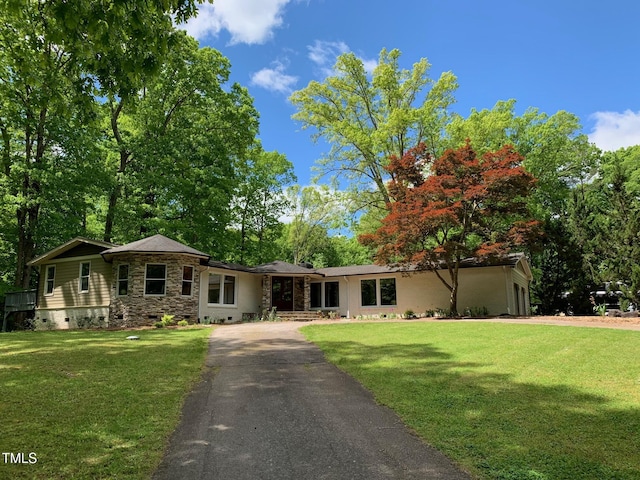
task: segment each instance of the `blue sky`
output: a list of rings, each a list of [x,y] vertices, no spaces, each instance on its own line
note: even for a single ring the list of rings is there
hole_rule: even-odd
[[[516,99],[518,114],[532,106],[550,115],[562,109],[575,114],[581,119],[583,130],[601,149],[608,150],[640,143],[640,95],[638,90],[640,75],[638,22],[640,18],[640,3],[629,0],[592,1],[504,0],[395,0],[215,0],[214,4],[202,4],[197,18],[182,26],[203,45],[219,49],[232,63],[232,79],[248,88],[261,115],[260,137],[265,149],[283,152],[293,164],[300,184],[309,185],[313,163],[329,148],[324,144],[313,145],[309,131],[301,131],[301,125],[290,118],[296,108],[287,100],[291,92],[304,87],[311,81],[324,79],[340,53],[351,50],[369,66],[374,66],[380,50],[398,48],[402,53],[401,66],[408,69],[423,56],[431,63],[430,77],[436,79],[446,70],[457,75],[459,85],[453,110],[466,117],[472,109],[490,108],[499,100]]]

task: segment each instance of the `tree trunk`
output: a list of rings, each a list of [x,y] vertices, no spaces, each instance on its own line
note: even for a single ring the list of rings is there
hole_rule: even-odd
[[[21,289],[27,289],[30,287],[31,275],[31,268],[26,263],[34,258],[35,246],[35,227],[37,223],[40,206],[41,205],[37,204],[29,207],[23,206],[19,208],[16,213],[18,224],[18,240],[16,256],[16,273],[14,285]]]
[[[458,289],[457,278],[454,283],[453,287],[450,292],[450,310],[449,315],[453,317],[457,317],[458,316],[457,307],[457,297]]]

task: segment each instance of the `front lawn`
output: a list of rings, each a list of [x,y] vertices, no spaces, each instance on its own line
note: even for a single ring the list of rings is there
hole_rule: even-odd
[[[357,379],[373,392],[378,401],[394,410],[428,443],[436,447],[481,479],[523,480],[640,479],[640,332],[608,329],[489,323],[444,322],[438,323],[315,325],[304,327],[302,332],[321,347],[330,361]]]
[[[0,478],[63,479],[148,478],[159,463],[169,435],[176,427],[184,397],[200,377],[207,348],[207,338],[211,330],[206,328],[188,328],[175,330],[109,331],[68,331],[8,333],[0,335],[0,447]],[[125,340],[131,334],[139,336],[140,340]]]

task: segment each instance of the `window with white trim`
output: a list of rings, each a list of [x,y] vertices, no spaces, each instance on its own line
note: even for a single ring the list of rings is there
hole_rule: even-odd
[[[182,285],[181,292],[182,296],[192,296],[192,289],[194,278],[194,266],[183,266]]]
[[[167,269],[165,264],[146,264],[145,277],[145,295],[165,295],[166,291],[166,279]]]
[[[396,278],[383,278],[379,280],[380,290],[380,302],[382,306],[393,306],[397,305]]]
[[[213,273],[209,273],[208,292],[208,304],[215,305],[236,305],[236,289],[237,280],[235,275],[225,275]]]
[[[45,288],[44,295],[53,295],[54,290],[55,276],[55,265],[50,265],[46,267],[46,273]]]
[[[79,293],[87,293],[89,290],[90,268],[90,262],[80,262],[79,283]]]
[[[129,275],[129,264],[122,264],[118,266],[117,291],[117,296],[124,296],[128,295]]]
[[[339,307],[339,281],[328,281],[326,282],[318,282],[310,283],[310,308],[334,308]]]
[[[322,283],[319,282],[315,283],[310,283],[310,308],[322,308]]]
[[[361,280],[361,306],[393,306],[397,305],[397,299],[396,278],[383,278],[381,279],[367,279]]]
[[[339,281],[333,281],[331,282],[325,282],[325,292],[324,305],[328,308],[332,308],[339,307]]]

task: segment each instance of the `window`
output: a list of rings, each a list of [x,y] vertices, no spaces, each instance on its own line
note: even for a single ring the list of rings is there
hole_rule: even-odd
[[[339,306],[339,282],[325,282],[325,307],[330,308]]]
[[[80,262],[79,286],[79,290],[81,293],[85,293],[89,291],[90,264],[90,262]]]
[[[217,274],[210,274],[209,278],[208,299],[208,303],[213,304],[220,304],[221,280],[221,275]]]
[[[397,305],[396,292],[396,283],[395,278],[385,278],[380,280],[380,293],[381,305],[388,306]]]
[[[236,291],[236,277],[231,275],[209,274],[208,301],[209,304],[214,304],[235,305],[236,301],[235,299]]]
[[[310,283],[310,308],[321,308],[322,306],[321,300],[322,290],[322,283]]]
[[[117,296],[125,296],[128,294],[129,272],[129,265],[125,264],[118,266],[117,292]]]
[[[376,282],[375,278],[370,280],[361,280],[361,296],[362,306],[377,306],[377,299]]]
[[[53,295],[54,288],[55,272],[55,265],[50,265],[46,267],[46,276],[45,291],[45,295]]]
[[[361,294],[362,306],[392,306],[397,305],[396,278],[384,278],[382,279],[375,279],[361,280]]]
[[[194,277],[194,267],[190,266],[183,266],[182,289],[182,296],[192,296],[192,288]]]
[[[145,295],[165,295],[166,287],[166,265],[162,264],[146,264],[145,289]]]
[[[224,300],[224,304],[231,305],[235,304],[235,276],[225,275],[223,295]]]

